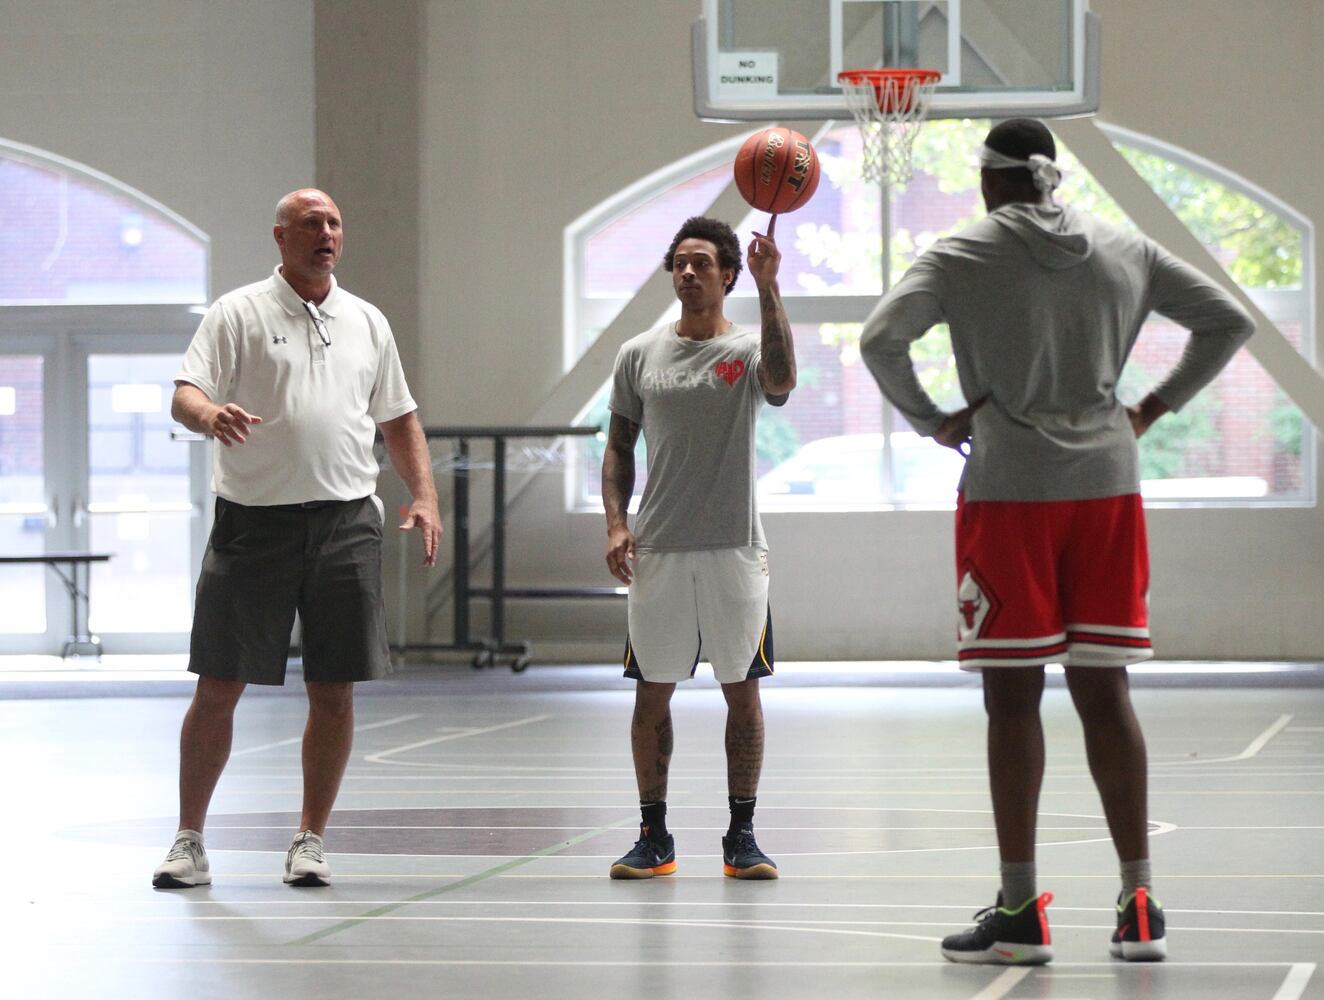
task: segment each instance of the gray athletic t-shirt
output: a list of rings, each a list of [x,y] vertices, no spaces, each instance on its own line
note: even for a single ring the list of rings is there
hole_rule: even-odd
[[[617,356],[609,406],[612,412],[640,425],[647,444],[647,480],[635,526],[637,551],[667,551],[766,546],[755,499],[755,420],[765,398],[756,370],[761,356],[759,335],[738,327],[707,342],[678,337],[673,322],[626,341]]]
[[[921,434],[934,435],[945,417],[918,382],[909,353],[910,344],[936,323],[948,322],[962,391],[967,402],[985,401],[974,414],[970,455],[961,484],[965,500],[1046,501],[1101,498],[1138,492],[1139,466],[1136,439],[1126,411],[1114,389],[1146,316],[1153,310],[1192,332],[1181,360],[1153,392],[1174,411],[1178,410],[1219,372],[1255,328],[1247,312],[1220,286],[1146,237],[1101,222],[1065,206],[1007,205],[927,250],[872,312],[863,329],[860,354],[885,394]]]

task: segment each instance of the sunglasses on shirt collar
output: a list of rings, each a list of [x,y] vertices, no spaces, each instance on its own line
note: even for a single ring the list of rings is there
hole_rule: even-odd
[[[327,326],[316,305],[309,301],[303,301],[303,305],[310,318],[314,325],[316,331],[324,346],[329,347],[331,343]]]

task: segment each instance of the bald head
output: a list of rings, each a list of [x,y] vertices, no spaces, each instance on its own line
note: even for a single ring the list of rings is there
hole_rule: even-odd
[[[325,204],[338,215],[338,210],[329,195],[319,189],[305,188],[291,192],[280,199],[277,203],[275,211],[275,225],[284,227],[289,226],[300,213],[306,203]]]

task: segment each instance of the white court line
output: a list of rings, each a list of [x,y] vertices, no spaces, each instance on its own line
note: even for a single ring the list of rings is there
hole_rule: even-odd
[[[1315,963],[1295,963],[1289,971],[1287,976],[1272,1000],[1299,1000],[1316,968]]]
[[[402,905],[413,907],[518,907],[522,909],[570,907],[682,908],[687,910],[706,907],[716,908],[769,910],[784,909],[951,911],[967,913],[981,908],[976,904],[788,902],[784,901],[749,902],[728,900],[706,901],[638,900],[557,900],[457,899],[452,898],[408,901]],[[330,907],[335,906],[402,906],[401,900],[343,899],[305,899],[218,900],[208,899],[189,900],[190,909],[210,905],[230,908],[237,905]],[[1324,918],[1324,912],[1300,911],[1190,910],[1164,909],[1166,915],[1299,917]],[[1107,914],[1115,916],[1115,907],[1064,907],[1054,903],[1053,913]],[[105,900],[107,906],[122,907],[123,899]],[[144,908],[158,909],[160,904],[154,901],[143,901]]]
[[[812,881],[833,880],[866,880],[889,881],[925,880],[989,880],[989,874],[921,873],[895,874],[833,874],[827,873],[805,874],[781,872],[779,881],[794,880]],[[1217,872],[1205,874],[1163,874],[1163,882],[1175,880],[1287,880],[1324,879],[1324,873],[1231,874]],[[597,873],[522,872],[518,873],[505,873],[493,877],[503,879],[530,879],[601,880],[602,876]],[[348,875],[337,873],[336,878],[420,878],[467,877],[461,874],[451,875],[390,874],[360,873]],[[1053,875],[1053,879],[1072,880],[1117,880],[1117,874],[1077,873]],[[679,874],[667,878],[688,879],[730,879],[724,875],[703,875]],[[270,874],[245,873],[237,877],[270,878]],[[262,853],[273,855],[279,852],[227,852],[232,853]]]
[[[1190,826],[1184,825],[1180,828],[1184,831],[1198,830],[1203,831],[1283,831],[1306,830],[1324,830],[1324,826],[1271,825],[1267,826]]]
[[[799,923],[707,920],[676,920],[661,918],[631,918],[622,916],[605,918],[554,917],[417,917],[385,915],[360,918],[360,923],[393,922],[485,923],[626,925],[648,927],[678,927],[704,929],[759,930],[892,939],[936,943],[940,939],[932,936],[814,925],[803,921]],[[125,923],[153,923],[186,920],[192,922],[276,921],[345,920],[342,915],[323,917],[278,916],[261,918],[233,916],[217,917],[176,917],[124,918]]]
[[[952,873],[873,874],[869,873],[835,874],[802,874],[781,872],[779,881],[912,881],[927,880],[988,882],[990,877],[987,873],[958,874]],[[333,877],[339,881],[362,880],[455,880],[472,877],[475,873],[471,871],[447,872],[393,872],[387,871],[349,872],[337,871]],[[1182,880],[1291,880],[1295,881],[1324,879],[1324,874],[1310,873],[1235,874],[1217,873],[1204,874],[1164,874],[1163,881]],[[490,877],[501,880],[550,880],[603,882],[601,872],[575,872],[567,873],[539,871],[535,872],[505,872]],[[274,879],[271,871],[254,872],[226,872],[223,877],[227,883],[248,880],[269,883]],[[209,855],[256,855],[272,858],[283,858],[285,851],[230,850],[208,848]],[[730,885],[730,877],[720,873],[711,875],[681,873],[665,878],[692,881],[708,880]],[[1052,876],[1059,879],[1116,881],[1117,874],[1081,873]],[[380,858],[385,856],[334,852],[336,857],[357,857]],[[410,854],[409,859],[425,859],[437,856]],[[967,905],[966,909],[977,910],[979,906]],[[464,859],[474,860],[475,856],[465,854]],[[1165,962],[1166,967],[1175,963]]]
[[[245,748],[231,753],[230,758],[243,756],[302,742],[304,736],[300,735],[271,743]],[[421,714],[412,714],[354,727],[354,734],[407,722],[420,718]]]
[[[948,969],[952,963],[932,961],[720,961],[681,959],[677,960],[561,960],[547,958],[523,960],[330,958],[220,958],[191,956],[174,958],[122,958],[124,964],[151,966],[160,965],[353,966],[542,968],[547,967],[588,968],[771,968]],[[1227,968],[1238,969],[1280,968],[1291,964],[1286,962],[1183,962],[1165,961],[1162,967],[1193,969]],[[1117,969],[1116,963],[1070,963],[1054,962],[1053,969],[1103,967]],[[1276,996],[1272,1000],[1298,1000],[1300,993]],[[1293,970],[1304,964],[1313,970],[1314,963],[1299,963],[1291,966]],[[86,950],[90,945],[81,942],[80,949]]]
[[[389,764],[397,766],[427,766],[404,761],[389,761],[384,758],[423,747],[467,737],[481,735],[526,725],[552,718],[551,714],[541,714],[535,716],[482,728],[474,728],[448,732],[440,736],[393,748],[375,754],[367,755],[363,760],[373,763]]]
[[[534,796],[599,795],[616,797],[625,793],[615,788],[587,789],[524,788],[512,789],[407,789],[343,789],[340,795],[375,796],[393,795],[406,796],[457,794],[473,796],[496,796],[523,795]],[[847,796],[857,798],[867,796],[888,796],[966,798],[988,799],[988,789],[976,791],[893,789],[863,789],[836,791],[827,789],[789,790],[777,789],[775,794],[782,796]],[[1271,796],[1304,796],[1319,797],[1316,789],[1160,789],[1163,796]],[[300,794],[301,789],[292,786],[284,789],[248,789],[241,794],[256,796],[287,796]],[[1092,790],[1060,790],[1043,789],[1040,794],[1041,799],[1053,797],[1077,797],[1094,794]],[[229,789],[230,794],[239,794],[241,790]]]
[[[691,919],[569,916],[563,917],[457,915],[385,915],[355,917],[359,923],[395,922],[425,924],[487,923],[536,924],[627,924],[633,925],[766,930],[789,930],[820,933],[903,938],[909,940],[936,942],[936,937],[850,929],[874,927],[949,928],[950,920],[908,921],[899,920],[753,919]],[[295,914],[225,915],[211,916],[189,913],[136,916],[108,915],[120,923],[143,924],[170,923],[251,923],[338,922],[347,919],[344,914]],[[1324,929],[1172,926],[1168,928],[1188,935],[1218,933],[1277,935],[1324,935]],[[1113,922],[1097,924],[1054,924],[1055,929],[1103,932],[1116,929]]]
[[[1004,997],[1030,973],[1030,968],[1011,968],[1006,970],[990,984],[972,997],[971,1000],[1000,1000]]]
[[[1178,766],[1233,762],[1249,759],[1255,756],[1280,732],[1289,725],[1294,717],[1292,714],[1284,714],[1260,734],[1238,754],[1230,756],[1171,761],[1164,761],[1164,765]]]
[[[764,815],[770,812],[859,812],[940,813],[967,815],[993,816],[990,808],[966,809],[920,806],[858,806],[836,805],[805,806],[770,804],[760,807],[759,814]],[[441,807],[427,806],[412,806],[390,807],[391,812],[428,811],[490,811],[493,807],[485,805],[450,805]],[[1096,814],[1078,814],[1059,812],[1041,812],[1039,816],[1061,819],[1077,819],[1104,822],[1106,817]],[[725,815],[729,810],[729,806],[699,803],[685,803],[677,806],[689,810],[719,811]],[[563,807],[589,810],[603,808],[596,805]],[[1161,821],[1149,820],[1152,826],[1164,825]],[[525,809],[523,806],[511,806],[511,810]]]
[[[366,830],[410,831],[448,831],[479,830],[491,832],[526,831],[584,831],[599,829],[594,825],[563,824],[548,826],[514,825],[497,827],[490,824],[461,825],[335,824],[326,828],[335,832]],[[802,827],[774,826],[759,823],[758,832],[855,832],[864,833],[957,832],[987,833],[996,831],[994,826],[954,826],[950,827],[918,826],[881,827],[877,826],[824,826]],[[288,830],[289,824],[247,825],[225,825],[208,822],[207,831],[227,830],[231,831]],[[1038,832],[1101,832],[1107,828],[1096,826],[1037,826]],[[726,832],[729,826],[684,826],[668,825],[667,830],[674,832]],[[172,820],[152,825],[114,825],[117,831],[173,829]],[[1291,827],[1281,829],[1324,829],[1324,827]],[[1273,827],[1258,827],[1252,829],[1263,830],[1280,829]],[[1183,827],[1180,829],[1225,829]]]
[[[1224,781],[1243,780],[1252,777],[1256,780],[1275,779],[1288,784],[1312,783],[1318,787],[1324,777],[1324,769],[1262,770],[1258,768],[1247,768],[1234,771],[1217,771],[1210,769],[1171,771],[1164,773],[1150,773],[1151,787],[1157,795],[1167,792],[1162,780],[1188,781],[1192,779],[1203,779],[1211,788]],[[458,785],[451,785],[453,791],[462,792],[466,790]]]
[[[588,758],[599,761],[605,754],[619,754],[619,744],[615,741],[604,745],[605,750],[596,752],[584,752],[549,749],[545,751],[498,751],[491,753],[458,753],[453,756],[457,759],[496,760],[507,758],[534,758],[538,760],[549,760],[563,758]],[[801,752],[797,750],[796,759],[801,761],[820,760],[839,760],[860,761],[860,753],[825,753]],[[932,760],[959,759],[982,763],[986,761],[986,753],[926,753],[925,758]],[[687,761],[707,759],[722,762],[726,759],[724,753],[696,751],[684,754]],[[870,754],[870,758],[876,760],[911,760],[913,755],[901,753],[879,753]],[[1058,754],[1061,761],[1074,760],[1085,761],[1084,754]]]
[[[524,968],[701,968],[724,969],[750,968],[815,969],[951,969],[951,963],[934,961],[787,961],[765,960],[749,961],[677,960],[574,960],[545,958],[522,960],[332,958],[220,958],[191,956],[172,958],[120,958],[121,963],[139,966],[179,965],[326,966],[358,966]],[[1249,969],[1281,968],[1290,964],[1286,962],[1183,962],[1165,961],[1162,967],[1202,970],[1213,968]],[[1052,969],[1103,967],[1117,969],[1116,963],[1071,963],[1055,962]],[[1272,1000],[1299,1000],[1300,993],[1279,994]],[[1294,970],[1304,964],[1313,971],[1314,963],[1299,963],[1290,967]],[[84,950],[91,947],[84,942],[79,947]],[[1107,977],[1121,982],[1120,975]],[[1052,976],[1041,973],[1044,979]]]
[[[520,766],[455,769],[446,764],[432,762],[417,756],[410,765],[425,768],[432,772],[424,776],[400,776],[401,780],[432,780],[436,778],[455,781],[492,779],[538,781],[601,779],[623,780],[634,776],[625,768],[596,768],[588,766],[550,770],[537,770]],[[817,781],[822,780],[920,782],[937,780],[964,783],[987,778],[987,771],[963,770],[958,772],[941,769],[917,769],[911,773],[880,769],[869,773],[786,771],[765,772],[764,777],[771,781]],[[1225,777],[1317,775],[1324,771],[1324,755],[1310,755],[1310,760],[1297,763],[1286,761],[1281,754],[1265,753],[1258,758],[1257,770],[1251,771],[1227,764],[1198,771],[1167,771],[1155,777],[1193,779],[1213,775]],[[252,776],[272,779],[300,777],[300,773],[285,760],[272,759],[260,762],[266,769],[251,771]],[[701,771],[679,767],[671,771],[673,777],[696,780],[723,780],[727,774],[722,770]],[[1089,777],[1088,769],[1053,767],[1045,776],[1046,781],[1074,781]],[[362,767],[356,772],[360,777],[385,778],[394,773],[381,767]],[[1154,761],[1150,763],[1186,767],[1198,761],[1192,760]]]
[[[582,770],[553,774],[515,773],[453,773],[441,766],[422,761],[384,761],[392,767],[406,766],[430,772],[422,775],[402,775],[392,771],[360,772],[346,776],[347,780],[368,781],[417,781],[464,791],[462,783],[547,782],[574,780],[600,780],[623,784],[635,782],[634,774],[621,771],[594,771]],[[1250,773],[1256,778],[1317,778],[1324,774],[1324,768],[1313,764],[1308,766],[1253,770],[1249,773],[1246,769],[1186,771],[1151,772],[1150,781],[1185,780],[1245,779]],[[874,776],[881,782],[931,784],[939,781],[984,783],[988,778],[986,773],[957,776],[938,772],[912,775],[880,774]],[[249,771],[240,775],[247,781],[289,781],[302,776],[295,772],[264,772]],[[726,772],[699,773],[671,771],[671,781],[714,781],[727,779]],[[782,780],[802,779],[806,775],[770,774],[764,773],[761,785],[778,791]],[[1087,771],[1047,774],[1045,782],[1078,782],[1088,777]],[[857,789],[865,779],[858,775],[822,775],[818,781],[849,782]],[[823,788],[824,794],[850,794],[830,791]],[[898,789],[902,795],[910,792]]]

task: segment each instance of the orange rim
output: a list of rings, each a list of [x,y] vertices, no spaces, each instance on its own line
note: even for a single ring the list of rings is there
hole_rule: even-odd
[[[838,74],[838,82],[857,87],[867,86],[872,88],[878,108],[884,115],[909,113],[914,106],[919,89],[935,85],[942,76],[938,70],[923,68],[885,68],[881,69],[861,69],[845,70]]]
[[[872,83],[876,88],[888,81],[903,83],[913,79],[919,84],[936,83],[941,77],[940,71],[924,68],[886,68],[882,69],[861,69],[845,70],[838,74],[838,81],[855,84]]]

